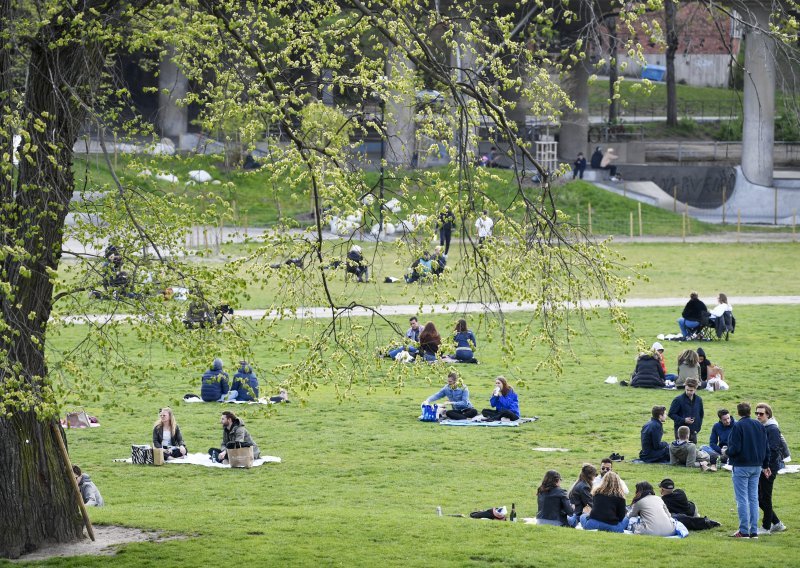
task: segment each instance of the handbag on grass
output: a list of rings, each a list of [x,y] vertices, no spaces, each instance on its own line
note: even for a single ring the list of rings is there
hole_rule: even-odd
[[[251,446],[227,449],[226,448],[226,453],[228,461],[231,467],[240,468],[248,468],[252,467],[254,459],[253,447]]]
[[[146,465],[153,465],[154,461],[154,457],[153,448],[147,445],[131,445],[131,460],[133,464]]]

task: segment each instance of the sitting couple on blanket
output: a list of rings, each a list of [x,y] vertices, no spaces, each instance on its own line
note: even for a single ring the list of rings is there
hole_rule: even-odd
[[[444,413],[449,420],[463,420],[475,418],[478,414],[477,410],[470,403],[468,389],[456,372],[451,372],[447,378],[447,384],[438,392],[426,399],[422,404],[426,405],[443,398],[448,399],[439,405],[452,407]],[[519,403],[517,395],[504,377],[500,376],[495,379],[495,388],[489,402],[493,408],[482,410],[481,414],[485,421],[517,421],[520,417]]]

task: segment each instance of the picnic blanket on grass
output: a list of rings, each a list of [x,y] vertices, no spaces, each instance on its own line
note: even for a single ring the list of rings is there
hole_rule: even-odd
[[[800,465],[792,464],[787,464],[782,468],[777,473],[781,475],[786,474],[793,474],[800,473]],[[725,464],[721,468],[732,472],[733,467],[729,464]]]
[[[214,401],[206,404],[260,404],[264,405],[277,404],[277,403],[269,400],[268,398],[262,397],[257,400],[249,401],[232,400],[230,401]],[[186,398],[186,396],[183,400],[184,403],[207,403],[200,398],[201,397]]]
[[[191,453],[181,458],[170,458],[165,461],[165,465],[176,464],[183,464],[196,465],[208,467],[225,468],[232,468],[229,464],[216,463],[211,461],[208,453]],[[281,457],[271,456],[262,456],[258,459],[254,460],[252,467],[257,467],[267,463],[282,463]],[[132,463],[131,458],[124,460],[127,463]]]
[[[515,421],[510,421],[506,422],[502,421],[485,421],[463,420],[443,420],[438,423],[447,426],[474,426],[497,427],[516,427],[522,424],[536,421],[539,417],[530,417],[528,418],[521,418]]]

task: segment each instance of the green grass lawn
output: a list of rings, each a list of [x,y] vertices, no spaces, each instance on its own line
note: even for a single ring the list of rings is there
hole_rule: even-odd
[[[219,404],[186,405],[178,401],[185,392],[196,392],[205,361],[177,372],[165,370],[159,379],[161,394],[123,397],[128,410],[91,405],[86,410],[101,417],[102,428],[68,432],[72,458],[94,477],[108,506],[89,511],[94,522],[163,530],[186,535],[185,540],[128,545],[115,557],[60,559],[45,564],[55,566],[173,566],[202,565],[232,559],[242,565],[307,566],[476,566],[561,566],[589,556],[598,564],[674,566],[688,558],[699,564],[717,563],[722,557],[729,566],[791,566],[796,562],[796,532],[800,526],[800,476],[780,476],[775,485],[776,511],[790,531],[751,543],[729,539],[737,524],[730,474],[628,463],[638,452],[639,431],[653,404],[668,404],[676,392],[631,389],[602,383],[609,374],[625,378],[634,367],[634,346],[622,344],[608,324],[595,320],[573,344],[578,362],[568,362],[561,377],[533,370],[546,353],[521,349],[511,369],[504,366],[497,344],[478,333],[480,365],[458,366],[477,409],[486,405],[495,375],[502,374],[518,385],[523,414],[539,416],[540,421],[514,429],[450,428],[416,421],[420,401],[440,387],[449,367],[420,365],[393,368],[387,360],[375,360],[374,382],[355,385],[354,396],[340,401],[327,383],[295,396],[304,400],[269,410],[237,407],[264,453],[283,457],[283,463],[250,470],[222,470],[188,466],[143,467],[111,462],[128,455],[130,443],[147,443],[160,406],[172,404],[191,451],[204,451],[220,442]],[[724,525],[680,541],[436,516],[437,505],[448,515],[515,503],[522,516],[536,515],[535,491],[546,469],[558,469],[569,485],[584,462],[595,463],[615,450],[627,458],[615,467],[630,487],[643,479],[655,484],[669,476],[698,504],[700,511]],[[734,408],[737,400],[770,401],[792,449],[799,439],[796,322],[800,320],[800,306],[734,307],[739,325],[731,341],[703,344],[710,359],[724,368],[732,391],[702,394],[707,412],[700,439],[705,442],[718,407]],[[676,309],[631,309],[638,336],[650,344],[658,332],[675,331]],[[274,345],[254,345],[263,388],[269,394],[283,377],[272,370],[288,360]],[[127,346],[150,363],[165,365],[172,356],[127,340]],[[81,337],[82,327],[69,328],[53,344],[63,347]],[[666,345],[671,367],[684,345]],[[533,451],[538,447],[562,447],[567,453]],[[280,324],[288,337],[298,324]],[[510,318],[514,327],[526,318],[521,314]],[[433,318],[444,328],[449,316]],[[404,387],[396,389],[396,377],[403,377]],[[234,355],[221,353],[228,363]]]

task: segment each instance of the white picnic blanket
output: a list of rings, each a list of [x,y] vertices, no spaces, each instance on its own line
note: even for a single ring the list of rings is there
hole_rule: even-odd
[[[251,401],[243,401],[237,400],[218,402],[220,401],[214,401],[207,404],[260,404],[265,405],[276,404],[275,402],[268,400],[270,398],[262,397],[257,400]],[[183,403],[206,403],[200,397],[195,398],[183,399]]]
[[[176,464],[186,464],[220,468],[230,468],[230,464],[223,464],[210,461],[210,456],[206,453],[191,453],[181,458],[170,458],[165,461],[165,465]],[[281,457],[271,456],[262,456],[258,459],[254,460],[252,467],[258,467],[266,463],[282,463]],[[131,464],[131,459],[129,458],[124,461]]]
[[[793,474],[800,473],[800,465],[792,464],[786,464],[783,468],[778,471],[778,474]],[[733,471],[733,467],[729,464],[724,464],[722,468],[729,471]]]
[[[537,416],[528,418],[521,418],[515,421],[490,421],[468,420],[443,420],[439,422],[440,425],[449,426],[474,426],[497,427],[516,427],[522,424],[538,420]]]

